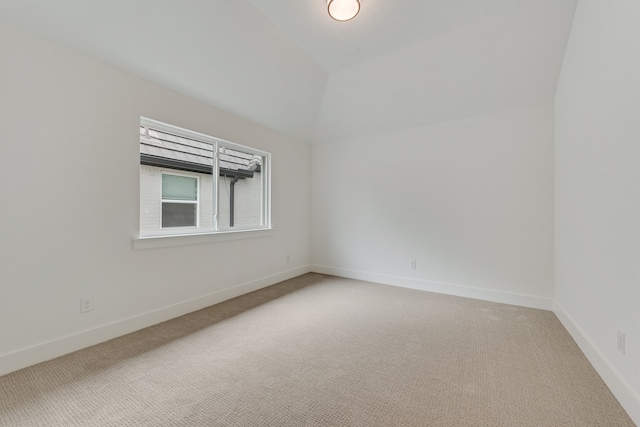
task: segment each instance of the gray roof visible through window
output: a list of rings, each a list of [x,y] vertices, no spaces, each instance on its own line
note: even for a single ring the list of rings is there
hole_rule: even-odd
[[[210,144],[178,136],[141,126],[140,131],[140,155],[146,159],[156,158],[160,161],[177,161],[186,167],[190,165],[201,168],[204,166],[213,167],[213,146]],[[261,156],[232,149],[219,144],[219,168],[231,171],[241,171],[254,172],[260,170],[262,161]]]

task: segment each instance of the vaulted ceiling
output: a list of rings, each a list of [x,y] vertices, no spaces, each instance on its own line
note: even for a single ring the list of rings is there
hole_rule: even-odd
[[[70,0],[7,0],[0,2],[0,21],[36,34],[204,102],[310,143],[330,142],[509,109],[552,103],[577,0],[363,0],[360,14],[352,21],[341,23],[331,20],[326,13],[326,0],[116,0],[102,1]]]

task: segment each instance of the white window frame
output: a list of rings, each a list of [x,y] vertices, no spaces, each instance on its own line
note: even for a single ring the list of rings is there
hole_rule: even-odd
[[[160,183],[161,188],[160,190],[161,194],[160,209],[160,229],[164,231],[168,230],[172,231],[181,230],[190,230],[199,229],[200,225],[200,191],[201,189],[199,176],[186,173],[181,173],[183,171],[175,172],[162,171]],[[180,176],[190,178],[194,178],[196,181],[196,202],[188,200],[180,200],[164,199],[162,196],[162,175]],[[195,204],[196,214],[196,222],[195,226],[168,227],[164,227],[162,214],[163,210],[163,203],[168,203],[191,204]]]
[[[231,240],[258,237],[270,236],[273,232],[271,213],[271,153],[172,125],[144,117],[140,117],[140,125],[156,130],[213,145],[214,160],[212,170],[212,197],[213,227],[205,229],[200,228],[201,179],[198,179],[198,198],[197,217],[198,227],[180,227],[162,228],[158,231],[141,233],[139,223],[138,230],[138,236],[133,237],[133,249],[144,249]],[[247,153],[261,156],[263,160],[261,168],[261,174],[263,182],[262,193],[262,226],[219,230],[218,220],[219,175],[219,145]],[[183,175],[183,171],[163,171],[162,174]],[[195,177],[185,171],[184,176]]]

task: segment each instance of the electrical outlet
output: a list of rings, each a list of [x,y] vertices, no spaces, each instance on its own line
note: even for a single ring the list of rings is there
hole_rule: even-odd
[[[81,297],[81,313],[90,312],[88,311],[93,311],[94,307],[93,297],[91,296]]]
[[[625,333],[619,330],[617,332],[617,347],[619,351],[623,354],[625,354]]]
[[[289,263],[290,261],[290,256],[287,254],[285,258],[286,263]]]
[[[411,260],[410,264],[410,268],[412,269],[416,269],[416,264],[417,266],[416,260]]]

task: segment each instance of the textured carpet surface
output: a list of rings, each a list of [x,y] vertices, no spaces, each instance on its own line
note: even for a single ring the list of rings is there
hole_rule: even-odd
[[[141,331],[0,377],[0,426],[464,426],[601,427],[635,426],[553,313],[314,274],[308,274]]]

